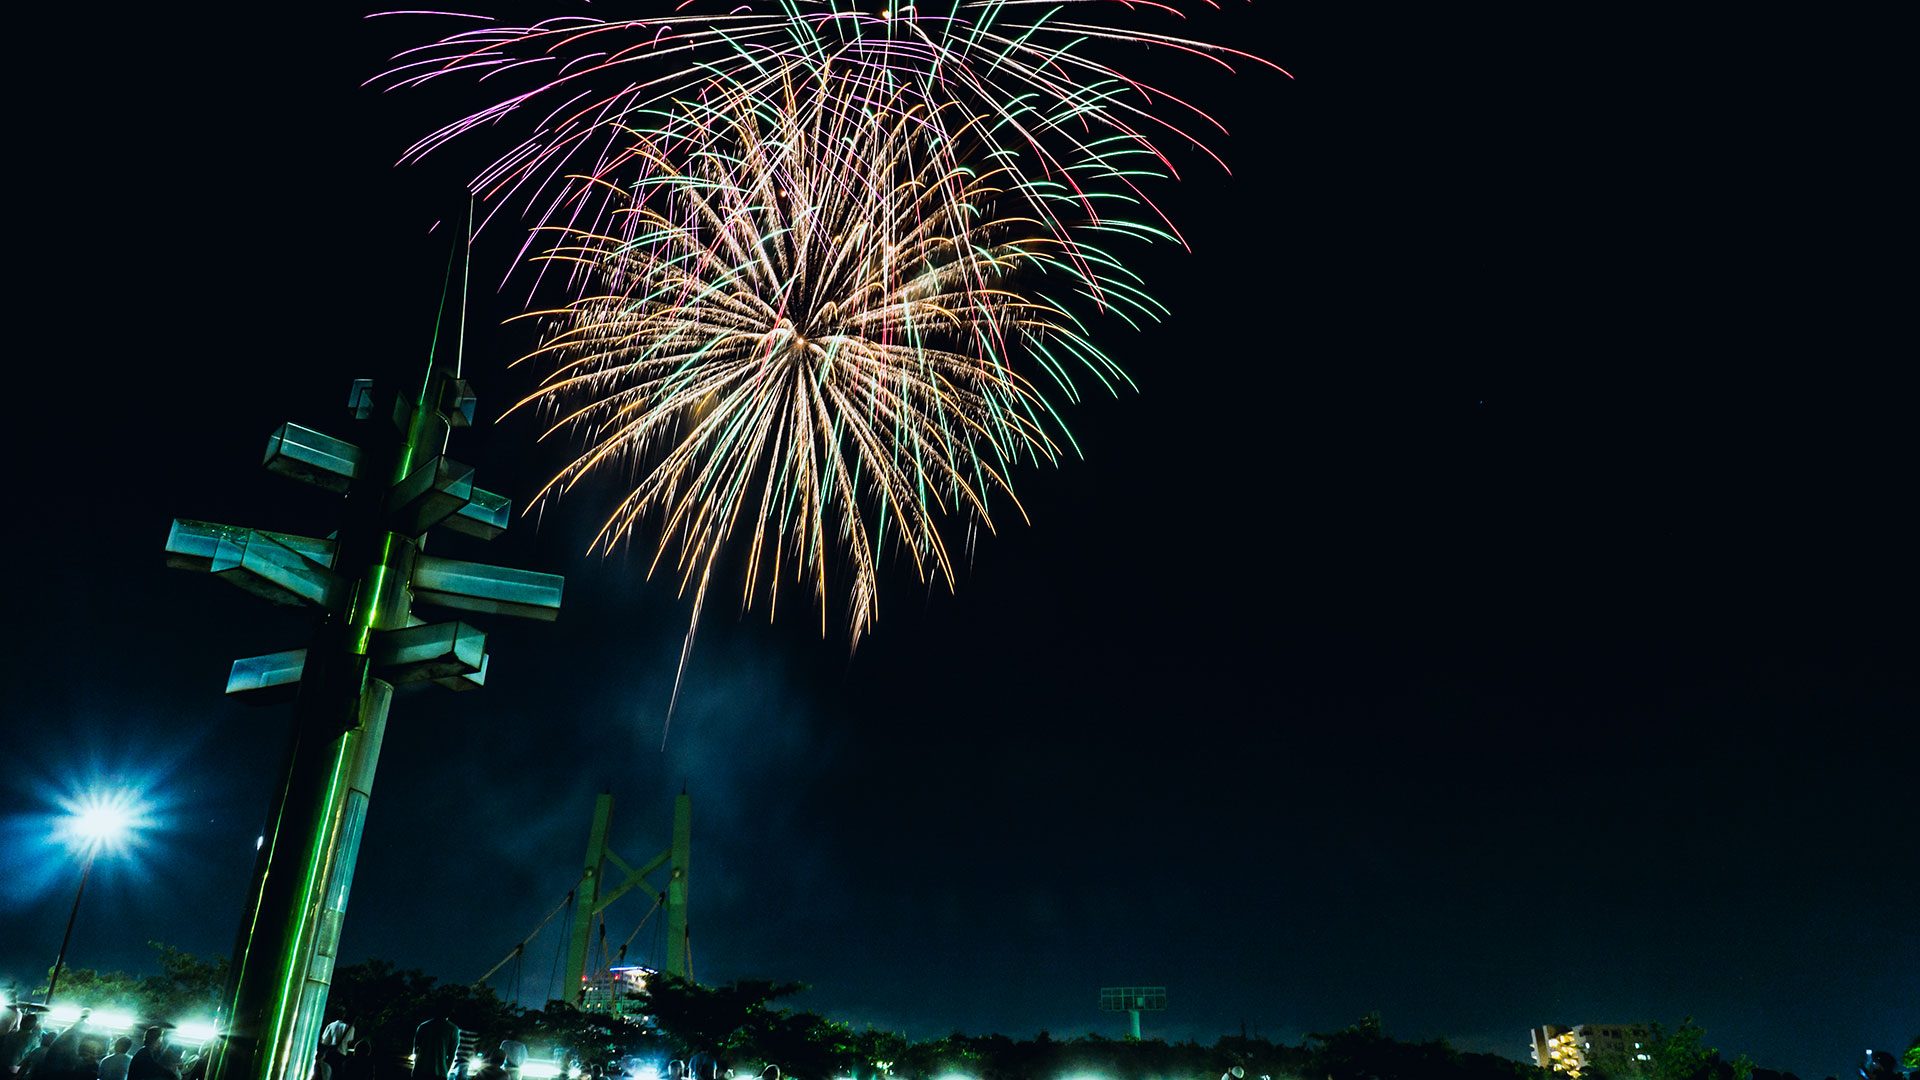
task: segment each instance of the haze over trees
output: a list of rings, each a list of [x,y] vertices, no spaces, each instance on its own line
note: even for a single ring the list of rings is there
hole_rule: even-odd
[[[229,963],[226,958],[204,960],[160,942],[147,943],[155,952],[160,974],[141,976],[118,972],[100,972],[84,968],[66,967],[61,970],[58,989],[61,1001],[109,1004],[144,1017],[179,1019],[210,1018],[217,1012],[227,979]],[[34,991],[43,1001],[49,985],[44,979]]]

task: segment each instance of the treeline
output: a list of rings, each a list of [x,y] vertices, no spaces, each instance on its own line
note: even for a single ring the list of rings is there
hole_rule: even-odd
[[[160,942],[147,943],[155,951],[161,974],[142,976],[72,967],[63,968],[58,984],[60,1000],[128,1011],[139,1017],[164,1019],[176,1022],[212,1020],[220,1007],[228,972],[227,959],[204,960]],[[49,986],[44,980],[33,992],[44,1001]]]
[[[712,1053],[745,1080],[770,1063],[798,1080],[933,1080],[956,1076],[980,1080],[1055,1080],[1080,1074],[1107,1080],[1218,1080],[1237,1067],[1247,1080],[1563,1080],[1564,1076],[1499,1056],[1461,1051],[1441,1039],[1413,1042],[1392,1038],[1379,1016],[1371,1014],[1340,1030],[1309,1035],[1299,1044],[1277,1044],[1265,1039],[1228,1035],[1211,1044],[1104,1038],[1096,1034],[1056,1040],[1044,1032],[1032,1039],[958,1033],[919,1042],[889,1031],[863,1030],[778,1003],[805,989],[804,984],[743,980],[716,987],[695,986],[666,975],[650,976],[648,991],[634,1005],[653,1021],[645,1025],[551,1001],[545,1010],[525,1010],[503,1002],[487,987],[446,986],[417,971],[401,972],[378,960],[337,969],[332,1000],[358,1018],[382,1051],[405,1056],[415,1027],[425,1019],[444,1015],[488,1045],[512,1035],[542,1053],[564,1047],[567,1056],[615,1073],[624,1062],[686,1060],[698,1052]],[[1704,1030],[1688,1018],[1672,1030],[1653,1024],[1642,1061],[1617,1056],[1596,1061],[1580,1080],[1800,1080],[1706,1046]]]
[[[635,1005],[652,1020],[644,1024],[551,1001],[545,1010],[524,1010],[503,1002],[489,989],[439,984],[418,971],[397,971],[383,962],[372,961],[338,969],[330,1002],[345,1009],[388,1061],[408,1053],[414,1028],[427,1019],[446,1016],[486,1047],[511,1036],[524,1042],[541,1058],[550,1052],[615,1075],[632,1063],[690,1059],[697,1052],[712,1054],[744,1080],[771,1064],[798,1080],[934,1080],[955,1075],[981,1080],[1058,1080],[1079,1074],[1110,1080],[1214,1080],[1236,1069],[1248,1080],[1544,1080],[1549,1074],[1506,1058],[1459,1051],[1441,1040],[1405,1043],[1389,1036],[1376,1016],[1292,1046],[1233,1035],[1210,1045],[1082,1036],[1057,1041],[1044,1032],[1032,1039],[959,1033],[921,1042],[874,1028],[864,1030],[777,1003],[805,988],[800,984],[742,980],[716,987],[699,986],[658,974]]]
[[[427,1019],[447,1018],[487,1049],[510,1037],[523,1041],[539,1057],[597,1065],[615,1078],[628,1066],[712,1054],[746,1080],[770,1063],[797,1080],[933,1080],[954,1075],[979,1080],[1056,1080],[1082,1074],[1106,1080],[1216,1080],[1238,1069],[1246,1080],[1548,1080],[1556,1075],[1503,1057],[1460,1051],[1443,1040],[1410,1042],[1392,1038],[1377,1015],[1338,1030],[1310,1035],[1296,1046],[1234,1035],[1208,1045],[1084,1036],[1055,1040],[1044,1032],[1032,1039],[958,1033],[918,1042],[889,1031],[863,1030],[779,1003],[806,988],[802,984],[747,980],[707,988],[657,974],[634,1007],[652,1021],[644,1024],[554,1001],[535,1011],[501,1000],[490,987],[442,983],[427,974],[373,960],[336,968],[328,1008],[341,1008],[372,1043],[378,1080],[402,1080],[415,1029]],[[61,981],[62,1000],[137,1011],[141,1016],[182,1021],[212,1018],[226,978],[225,961],[204,961],[155,942],[163,974],[146,978],[68,968]],[[1702,1030],[1689,1019],[1670,1032],[1655,1025],[1645,1062],[1618,1057],[1593,1063],[1580,1080],[1798,1080],[1706,1047]]]

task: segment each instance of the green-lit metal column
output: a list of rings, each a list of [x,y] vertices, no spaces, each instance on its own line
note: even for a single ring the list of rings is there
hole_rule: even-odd
[[[607,855],[607,843],[613,800],[611,793],[597,795],[594,815],[584,861],[583,877],[576,891],[566,981],[562,988],[564,999],[577,1006],[581,1003],[585,985],[586,963],[591,944],[593,921],[601,909],[599,902],[600,888]]]
[[[374,411],[393,417],[393,426],[375,421],[356,479],[367,480],[348,487],[333,569],[353,580],[343,611],[324,617],[307,652],[297,697],[286,780],[270,813],[255,904],[235,960],[227,1048],[215,1064],[213,1080],[304,1080],[310,1074],[337,942],[391,689],[371,677],[370,648],[374,632],[405,627],[410,599],[406,589],[416,548],[413,541],[388,529],[386,505],[391,485],[406,477],[423,443],[437,451],[446,434],[446,422],[424,406],[435,380],[429,377],[417,402],[385,398]],[[317,965],[323,969],[315,986],[308,985]]]
[[[228,1037],[210,1069],[211,1080],[306,1080],[311,1071],[391,698],[395,683],[430,681],[457,691],[485,684],[485,635],[461,620],[430,622],[413,614],[415,600],[441,608],[550,620],[559,612],[562,581],[558,576],[422,555],[421,537],[438,524],[486,540],[506,529],[511,501],[473,485],[473,470],[444,456],[450,427],[471,425],[474,399],[464,380],[432,364],[415,391],[377,395],[369,381],[355,381],[348,408],[368,426],[359,446],[289,422],[269,439],[264,465],[272,471],[346,496],[336,535],[317,538],[176,518],[167,542],[168,565],[204,571],[273,602],[308,608],[319,619],[308,648],[236,660],[226,692],[240,701],[294,703],[280,783],[275,787],[236,944],[223,1024]]]
[[[393,691],[389,683],[371,678],[362,699],[360,727],[346,735],[343,747],[343,781],[327,824],[329,873],[323,889],[310,899],[319,906],[313,917],[316,930],[292,1039],[293,1054],[317,1046],[336,960],[340,936]]]
[[[691,849],[691,797],[683,791],[675,800],[666,907],[668,940],[665,970],[690,981],[687,905],[688,898]]]

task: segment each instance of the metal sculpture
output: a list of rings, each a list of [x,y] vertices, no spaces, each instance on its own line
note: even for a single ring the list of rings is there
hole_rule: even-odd
[[[424,534],[436,525],[489,540],[507,528],[510,500],[474,486],[472,469],[445,456],[450,430],[473,424],[475,399],[466,380],[431,363],[417,395],[377,391],[370,380],[354,380],[348,405],[367,435],[358,445],[288,422],[269,437],[264,464],[269,470],[345,496],[338,533],[323,539],[183,519],[175,520],[166,547],[169,566],[203,571],[273,602],[307,608],[318,620],[307,648],[237,660],[226,692],[249,703],[295,703],[282,780],[274,791],[233,958],[224,1045],[215,1060],[210,1080],[307,1080],[315,1051],[393,686],[422,680],[463,691],[485,684],[486,634],[460,619],[430,622],[415,614],[415,606],[553,620],[561,603],[562,577],[423,554]]]

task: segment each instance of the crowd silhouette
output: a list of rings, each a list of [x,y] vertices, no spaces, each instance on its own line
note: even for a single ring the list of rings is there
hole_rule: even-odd
[[[134,1038],[101,1028],[91,1021],[91,1011],[82,1009],[77,1019],[59,1031],[45,1021],[46,1009],[28,1003],[9,1004],[0,1020],[0,1080],[203,1080],[216,1039],[190,1045],[176,1044],[171,1035],[175,1025],[166,1022],[148,1025],[140,1030],[137,1050]]]

